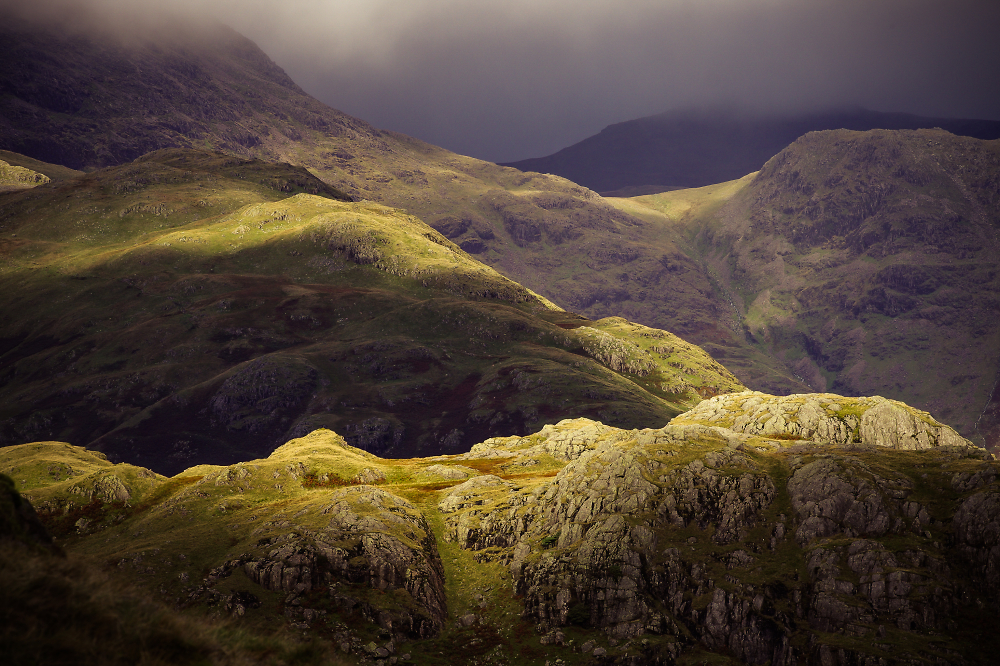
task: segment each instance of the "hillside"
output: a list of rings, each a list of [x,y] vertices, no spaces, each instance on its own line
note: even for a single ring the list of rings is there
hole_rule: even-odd
[[[191,150],[166,149],[128,164],[0,196],[0,311],[17,314],[0,322],[0,441],[6,445],[53,437],[100,450],[117,459],[174,473],[195,462],[226,464],[271,451],[278,443],[320,427],[337,428],[355,446],[396,456],[456,452],[488,436],[528,432],[553,419],[585,415],[628,428],[658,426],[704,397],[744,388],[731,374],[700,349],[667,332],[612,318],[595,322],[561,310],[479,262],[418,219],[379,204],[353,202],[301,168]]]
[[[857,131],[941,128],[954,134],[987,140],[1000,138],[1000,121],[923,117],[910,114],[878,112],[861,109],[783,116],[769,116],[731,110],[698,109],[673,111],[608,126],[598,134],[551,155],[505,164],[518,169],[559,175],[608,196],[633,196],[682,188],[700,187],[732,180],[759,170],[764,163],[802,135],[814,131],[844,129]]]
[[[997,462],[930,415],[889,400],[808,393],[782,398],[744,391],[707,400],[662,428],[623,431],[588,419],[564,420],[528,436],[491,438],[458,455],[390,461],[349,446],[342,437],[322,429],[288,442],[264,457],[227,466],[198,465],[169,479],[60,442],[39,442],[0,449],[0,472],[13,478],[74,561],[96,565],[193,617],[229,618],[235,630],[268,637],[286,631],[356,660],[432,664],[650,664],[988,663],[998,646],[990,625],[998,600]],[[7,634],[15,647],[25,638]]]
[[[354,198],[376,201],[414,214],[480,260],[559,305],[595,319],[616,315],[673,332],[687,339],[716,343],[743,384],[778,393],[807,389],[781,361],[761,356],[724,323],[728,306],[717,298],[714,282],[669,237],[647,234],[648,223],[610,206],[591,191],[558,177],[524,173],[448,152],[406,136],[380,130],[326,106],[305,94],[251,42],[222,26],[186,25],[183,38],[164,38],[165,31],[144,33],[138,29],[127,39],[112,33],[73,33],[12,21],[0,26],[0,84],[0,147],[78,169],[118,165],[159,147],[195,147],[299,165]],[[668,274],[681,274],[668,291],[663,288]],[[59,80],[59,85],[38,87],[37,81]]]
[[[995,388],[1000,367],[1000,336],[995,326],[1000,308],[998,276],[998,193],[1000,189],[1000,142],[959,137],[940,130],[815,132],[805,135],[769,161],[759,173],[733,184],[723,201],[707,202],[699,189],[619,201],[636,215],[644,208],[685,223],[704,259],[730,296],[751,341],[784,360],[815,390],[893,396],[935,413],[967,435],[994,449],[1000,441]]]

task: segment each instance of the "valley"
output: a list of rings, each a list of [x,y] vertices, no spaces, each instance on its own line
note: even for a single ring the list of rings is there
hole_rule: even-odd
[[[649,427],[663,422],[707,396],[744,388],[738,380],[703,351],[668,332],[609,317],[596,322],[567,312],[482,264],[416,218],[378,204],[354,203],[301,168],[175,148],[154,153],[130,164],[12,194],[0,204],[0,224],[7,239],[0,275],[4,311],[20,313],[1,325],[3,443],[49,438],[80,442],[120,460],[175,473],[195,461],[227,464],[267,453],[288,439],[321,427],[337,428],[356,446],[398,456],[459,451],[488,436],[531,429],[569,416],[589,416],[623,427]],[[57,211],[40,220],[37,209]]]

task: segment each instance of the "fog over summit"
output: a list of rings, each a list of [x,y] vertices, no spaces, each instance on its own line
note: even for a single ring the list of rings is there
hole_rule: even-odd
[[[614,123],[679,107],[728,105],[760,112],[789,112],[855,104],[878,110],[902,111],[927,115],[1000,119],[1000,93],[995,84],[1000,64],[992,30],[1000,21],[1000,5],[972,0],[883,0],[875,3],[856,0],[732,0],[633,2],[625,9],[609,0],[528,2],[470,2],[454,0],[379,1],[259,0],[175,1],[170,11],[197,11],[220,20],[253,39],[309,93],[332,106],[384,128],[400,131],[458,152],[501,162],[548,154]],[[111,10],[114,16],[163,6],[146,0],[88,2]]]

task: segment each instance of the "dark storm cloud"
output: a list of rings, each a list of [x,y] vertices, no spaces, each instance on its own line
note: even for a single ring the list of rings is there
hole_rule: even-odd
[[[306,90],[326,103],[382,127],[401,131],[463,153],[500,161],[547,154],[600,130],[604,125],[674,108],[701,105],[730,105],[761,111],[791,111],[835,105],[861,104],[873,109],[1000,119],[1000,50],[995,46],[1000,2],[978,0],[669,0],[626,2],[607,0],[344,0],[212,0],[197,2],[172,2],[174,8],[200,7],[252,38]],[[141,8],[143,1],[104,3]]]

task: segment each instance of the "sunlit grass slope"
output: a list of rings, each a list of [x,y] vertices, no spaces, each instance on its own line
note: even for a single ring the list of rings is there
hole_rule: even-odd
[[[196,151],[165,150],[125,165],[7,195],[0,202],[0,307],[13,315],[1,324],[3,443],[58,438],[169,474],[195,461],[223,463],[265,453],[289,438],[323,426],[336,429],[361,448],[397,453],[457,451],[486,436],[524,432],[555,418],[583,415],[626,426],[659,425],[706,396],[743,387],[708,355],[666,332],[626,324],[595,324],[565,311],[484,265],[417,218],[376,203],[351,201],[302,169]],[[638,365],[620,362],[637,355],[647,359]]]

